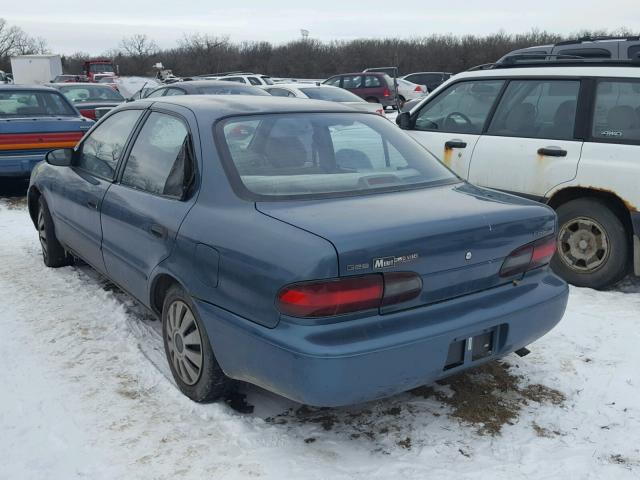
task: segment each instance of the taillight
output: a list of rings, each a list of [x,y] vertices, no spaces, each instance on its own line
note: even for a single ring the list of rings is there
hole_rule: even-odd
[[[95,120],[96,119],[95,110],[93,109],[80,109],[79,111],[82,116]]]
[[[416,92],[421,92],[423,91],[421,87],[422,86],[417,85],[415,89],[413,90]]]
[[[338,315],[373,309],[410,300],[418,296],[422,289],[422,280],[417,274],[409,272],[391,272],[384,274],[376,274],[354,277],[345,277],[323,280],[297,283],[285,286],[279,291],[276,301],[277,308],[281,313],[294,317],[321,317]]]
[[[386,97],[390,97],[391,95],[391,93],[389,89],[387,88],[385,88],[383,92],[383,96]]]
[[[513,251],[504,261],[500,271],[500,276],[507,277],[522,273],[548,264],[556,251],[556,236],[552,235],[523,246]]]

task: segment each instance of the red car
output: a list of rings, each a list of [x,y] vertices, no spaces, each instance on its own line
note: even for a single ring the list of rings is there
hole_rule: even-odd
[[[373,72],[360,72],[354,73],[342,74],[331,77],[323,82],[324,84],[343,88],[370,102],[382,104],[385,107],[397,107],[397,102],[393,79],[385,73]]]

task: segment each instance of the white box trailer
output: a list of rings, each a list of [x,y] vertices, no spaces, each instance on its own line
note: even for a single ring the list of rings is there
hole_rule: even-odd
[[[48,83],[58,75],[62,74],[62,67],[60,55],[19,55],[11,58],[11,63],[13,78],[15,84],[44,84]]]

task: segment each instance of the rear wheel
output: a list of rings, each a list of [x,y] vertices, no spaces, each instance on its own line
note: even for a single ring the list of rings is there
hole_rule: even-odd
[[[164,300],[162,312],[162,328],[165,351],[173,377],[182,393],[196,402],[204,403],[216,401],[224,395],[227,390],[229,382],[216,360],[203,324],[189,296],[179,286],[173,286],[169,290]]]
[[[629,248],[628,235],[622,222],[614,212],[599,200],[583,198],[570,201],[557,208],[559,227],[557,253],[553,258],[551,264],[554,271],[570,283],[579,286],[600,289],[613,284],[622,279],[628,271],[629,259]]]
[[[66,253],[64,248],[57,239],[52,219],[45,199],[41,196],[39,200],[37,219],[37,228],[42,251],[43,259],[46,266],[54,268],[70,265],[72,262],[72,257]]]

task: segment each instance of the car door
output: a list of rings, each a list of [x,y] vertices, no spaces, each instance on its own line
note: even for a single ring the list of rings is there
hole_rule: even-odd
[[[409,133],[414,138],[462,178],[468,178],[471,155],[482,132],[491,111],[505,83],[505,80],[487,79],[475,79],[456,82],[429,100],[416,112],[412,112]]]
[[[363,87],[363,75],[344,75],[342,78],[342,88],[346,89],[359,96],[364,98],[365,89]]]
[[[194,182],[196,170],[193,145],[194,141],[187,118],[172,111],[153,109],[144,121],[121,168],[119,181],[110,188],[104,198],[101,219],[103,234],[102,246],[105,265],[109,276],[131,294],[145,303],[148,280],[153,269],[170,254],[180,224],[195,200],[190,189]],[[174,109],[182,111],[186,116],[189,111],[175,105]]]
[[[71,168],[60,169],[61,178],[52,191],[53,199],[53,208],[56,218],[56,233],[61,242],[88,263],[98,270],[104,272],[104,266],[101,250],[102,232],[100,222],[100,213],[104,196],[111,185],[119,162],[126,146],[129,137],[141,115],[142,109],[129,109],[115,113],[104,120],[91,131],[77,147]]]
[[[581,83],[579,79],[515,79],[510,81],[487,129],[478,142],[473,153],[468,181],[480,185],[541,198],[552,188],[575,177],[583,143],[575,134],[576,119]]]

